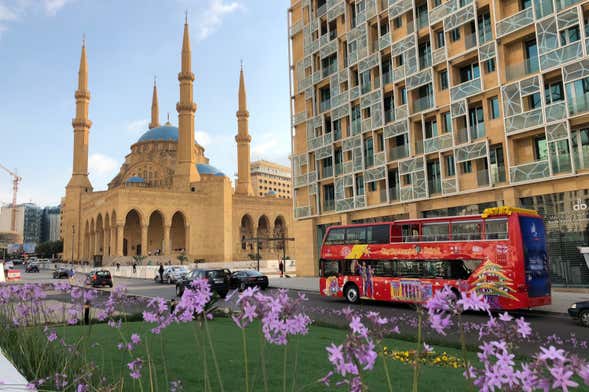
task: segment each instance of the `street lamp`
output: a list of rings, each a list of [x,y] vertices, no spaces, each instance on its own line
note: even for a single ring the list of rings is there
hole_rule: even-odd
[[[74,251],[75,231],[75,227],[76,226],[72,225],[72,237],[71,254],[71,263],[73,266],[74,255]]]

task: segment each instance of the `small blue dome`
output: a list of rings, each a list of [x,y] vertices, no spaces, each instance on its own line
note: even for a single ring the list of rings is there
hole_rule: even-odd
[[[274,196],[278,193],[276,191],[272,190],[269,191],[265,194],[268,196]]]
[[[218,169],[210,165],[206,164],[196,164],[197,169],[200,175],[205,175],[224,176],[225,174]]]
[[[126,183],[145,183],[145,180],[141,177],[136,176],[132,177],[129,177],[131,178],[127,179]]]
[[[165,125],[159,127],[153,128],[144,133],[139,139],[138,142],[155,141],[171,141],[178,142],[178,128],[170,125]]]

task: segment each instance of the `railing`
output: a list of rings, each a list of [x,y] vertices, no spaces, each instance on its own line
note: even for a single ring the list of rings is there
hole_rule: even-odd
[[[327,3],[325,3],[317,9],[317,17],[321,17],[327,10]]]
[[[428,68],[432,66],[432,59],[431,54],[426,54],[425,56],[421,57],[419,57],[419,65],[421,70]]]
[[[526,112],[506,118],[505,123],[505,132],[508,134],[535,127],[542,125],[544,123],[542,109],[541,108]]]
[[[424,152],[424,144],[422,139],[418,140],[416,140],[414,146],[415,146],[414,151],[415,154],[423,154]]]
[[[492,165],[491,168],[491,180],[493,184],[502,183],[506,181],[505,165]]]
[[[338,176],[342,174],[343,172],[343,165],[340,163],[336,163],[335,166],[335,176]]]
[[[462,99],[479,93],[482,91],[481,82],[481,77],[474,79],[462,83],[451,88],[450,92],[452,101],[457,101]]]
[[[469,142],[468,141],[468,130],[465,128],[461,128],[456,131],[456,140],[457,144],[461,144]]]
[[[559,101],[546,106],[546,122],[558,121],[564,119],[566,116],[566,105],[564,101]]]
[[[430,194],[434,194],[441,193],[442,189],[441,181],[438,177],[438,179],[430,179],[427,181],[428,185],[428,190]]]
[[[351,121],[351,128],[352,134],[357,134],[361,132],[361,126],[362,124],[360,119],[356,119]]]
[[[548,178],[550,175],[549,165],[547,160],[543,160],[515,166],[510,167],[510,172],[511,182],[520,182],[532,180],[537,179]]]
[[[400,192],[398,187],[392,187],[388,189],[389,199],[390,201],[399,200],[400,196]]]
[[[514,64],[508,65],[506,68],[506,74],[507,80],[512,80],[519,79],[527,75],[535,73],[539,71],[539,65],[537,57],[532,57],[534,58],[526,59],[521,62]]]
[[[409,156],[409,149],[407,144],[406,144],[398,146],[392,147],[389,150],[389,161],[393,161],[405,158]]]
[[[322,167],[321,174],[321,179],[333,177],[333,166],[324,166],[326,167]]]
[[[386,33],[379,38],[379,46],[380,50],[382,50],[391,45],[391,37],[390,33]]]
[[[553,174],[565,173],[569,173],[572,171],[571,158],[570,154],[560,154],[556,155],[551,155],[551,162]]]
[[[414,113],[420,112],[429,109],[433,107],[433,96],[429,95],[425,95],[427,96],[421,97],[419,98],[414,101]]]
[[[388,72],[383,72],[382,76],[383,84],[384,85],[388,84],[393,82],[392,76],[392,72],[390,71],[386,71]]]
[[[384,118],[385,124],[390,122],[394,121],[395,117],[394,116],[394,108],[389,109],[391,110],[385,110],[384,114]]]
[[[306,206],[302,207],[296,207],[294,212],[295,218],[301,218],[306,217],[311,215],[311,206]]]
[[[481,170],[476,171],[477,183],[480,186],[488,186],[489,184],[489,171],[485,169]]]
[[[475,33],[470,33],[465,36],[465,47],[467,50],[477,46],[477,37]]]
[[[379,191],[380,197],[380,202],[382,203],[386,203],[388,199],[387,198],[387,190],[385,187],[381,187]]]
[[[533,23],[534,22],[533,7],[529,7],[517,13],[499,21],[496,25],[496,34],[498,38],[525,27]]]
[[[452,147],[452,133],[446,133],[439,136],[427,139],[424,140],[424,153],[431,153],[443,149]]]
[[[573,96],[568,102],[569,114],[573,115],[576,114],[589,111],[589,93],[585,93],[585,94]]]
[[[323,201],[323,211],[334,211],[335,209],[335,200],[331,199],[329,199]]]
[[[326,111],[330,109],[331,105],[330,100],[326,100],[324,101],[320,101],[320,111],[321,113]]]
[[[323,74],[323,78],[325,78],[334,73],[337,72],[337,62],[334,62],[330,64],[321,71],[323,71],[322,76]]]
[[[473,140],[485,137],[485,123],[478,123],[471,125],[470,132],[471,130],[471,140]]]
[[[417,15],[417,24],[418,30],[419,30],[425,27],[429,26],[428,14],[427,12],[423,12]]]

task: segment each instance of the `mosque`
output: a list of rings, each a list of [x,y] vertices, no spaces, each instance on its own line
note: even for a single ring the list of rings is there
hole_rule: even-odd
[[[195,141],[195,114],[197,106],[193,98],[193,85],[195,77],[192,71],[189,30],[187,22],[184,28],[181,56],[181,70],[179,74],[180,96],[177,104],[178,128],[169,122],[160,126],[159,119],[157,87],[154,83],[150,128],[132,145],[119,172],[104,191],[94,191],[88,176],[88,157],[89,131],[92,124],[88,116],[90,97],[88,86],[88,68],[85,43],[82,47],[76,103],[76,115],[72,122],[74,135],[73,169],[62,203],[62,222],[61,233],[64,243],[63,259],[74,262],[100,260],[106,264],[136,256],[156,256],[156,261],[173,260],[183,254],[188,260],[223,261],[247,260],[249,255],[256,252],[256,245],[245,240],[254,237],[289,237],[288,229],[292,226],[292,200],[278,198],[270,194],[264,196],[254,195],[250,171],[250,141],[244,72],[240,71],[237,118],[237,133],[238,177],[233,190],[230,178],[213,166],[205,154],[205,149]],[[282,255],[282,241],[263,241],[259,243],[262,259],[275,259]],[[286,244],[286,254],[292,258],[294,246]]]

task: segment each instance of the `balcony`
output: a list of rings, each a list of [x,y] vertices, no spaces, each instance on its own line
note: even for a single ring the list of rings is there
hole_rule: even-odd
[[[428,14],[427,12],[423,12],[418,15],[417,16],[417,29],[419,30],[428,26],[429,26]]]
[[[589,93],[585,93],[585,94],[573,96],[568,102],[568,109],[570,115],[576,115],[585,112],[589,111]]]
[[[330,211],[334,211],[335,209],[335,200],[331,199],[328,199],[323,201],[323,211],[325,212]]]
[[[343,167],[342,163],[336,163],[335,166],[335,176],[338,176],[342,174],[343,172]]]
[[[477,46],[477,37],[475,33],[470,33],[465,36],[465,49],[468,50],[472,48]]]
[[[414,109],[413,113],[416,113],[427,110],[433,107],[433,96],[429,95],[426,95],[426,96],[418,98],[414,101]]]
[[[319,109],[320,113],[327,111],[331,108],[331,103],[329,99],[328,100],[322,101],[320,101],[320,105]]]
[[[542,108],[541,108],[526,112],[506,118],[505,121],[505,130],[507,134],[510,134],[524,130],[540,126],[544,123],[543,117]]]
[[[324,166],[326,167],[322,167],[321,174],[321,179],[329,178],[333,177],[333,166]]]
[[[420,70],[431,67],[432,65],[432,58],[430,54],[418,58],[420,59],[419,60],[419,64]]]
[[[386,71],[388,72],[383,72],[382,76],[382,80],[384,86],[385,85],[393,82],[392,73],[391,71]]]
[[[434,179],[428,179],[427,183],[428,185],[428,191],[430,195],[433,194],[437,194],[442,193],[442,189],[441,180],[438,178]]]
[[[322,73],[323,78],[325,78],[336,72],[337,72],[337,62],[332,62],[332,63],[328,65],[329,66],[323,68]]]
[[[481,77],[474,79],[462,83],[451,88],[450,93],[452,102],[454,102],[479,93],[483,90],[482,89]]]
[[[361,129],[362,123],[360,119],[356,119],[351,121],[351,129],[352,135],[356,135],[360,133],[361,133]]]
[[[499,21],[496,25],[496,32],[497,38],[503,37],[508,34],[523,28],[533,23],[534,19],[533,8],[529,7],[517,13]]]
[[[409,156],[409,149],[407,144],[406,144],[398,146],[392,147],[389,149],[389,159],[390,161],[394,161],[405,158]]]
[[[566,105],[564,101],[560,101],[546,106],[546,122],[558,121],[566,118],[567,113],[566,112]]]
[[[570,173],[572,170],[571,158],[570,154],[561,154],[555,155],[551,155],[551,160],[550,158],[552,169],[553,174]]]
[[[515,64],[511,64],[506,67],[506,77],[508,81],[519,79],[531,74],[535,73],[539,71],[539,64],[537,58],[531,58]]]
[[[545,179],[550,177],[549,165],[547,160],[543,160],[515,166],[510,167],[510,172],[511,182],[520,182],[529,181],[537,179]]]
[[[492,165],[491,168],[491,180],[493,184],[503,183],[506,182],[506,178],[505,167],[504,165]]]
[[[473,140],[485,137],[485,123],[478,123],[471,125],[470,131],[471,133],[471,140]]]
[[[462,129],[458,129],[456,133],[456,143],[459,144],[467,143],[469,141],[468,136],[468,130],[465,128],[460,128]]]
[[[452,146],[452,133],[447,133],[436,137],[430,138],[424,140],[424,153],[430,153],[435,152],[442,149],[451,148]]]
[[[388,201],[387,196],[387,190],[385,187],[381,187],[379,191],[379,198],[381,203],[385,203]]]
[[[322,16],[326,13],[327,9],[327,3],[324,3],[324,4],[319,7],[318,6],[317,13],[317,17],[321,17]]]
[[[477,180],[477,184],[480,186],[487,186],[490,184],[489,181],[489,171],[485,169],[481,170],[477,170],[476,174]]]

